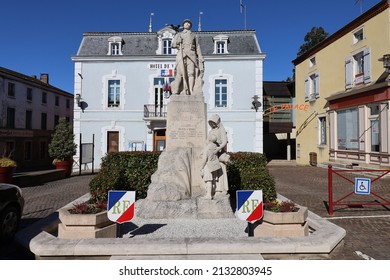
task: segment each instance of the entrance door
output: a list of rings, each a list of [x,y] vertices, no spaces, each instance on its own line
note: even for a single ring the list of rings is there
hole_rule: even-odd
[[[113,152],[118,152],[119,150],[119,132],[111,131],[109,132],[107,132],[107,151],[108,153]]]
[[[154,133],[154,151],[163,151],[166,145],[166,130],[164,129],[162,130],[155,130]]]

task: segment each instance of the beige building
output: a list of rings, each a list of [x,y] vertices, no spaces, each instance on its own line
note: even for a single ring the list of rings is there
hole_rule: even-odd
[[[296,104],[303,107],[296,115],[297,134],[296,139],[296,162],[301,165],[332,162],[363,166],[390,166],[390,131],[389,127],[390,119],[389,109],[390,93],[388,76],[390,69],[385,65],[390,53],[390,0],[382,1],[366,12],[293,61],[296,73]]]
[[[73,122],[73,117],[74,99],[72,94],[55,87],[49,84],[49,74],[41,74],[39,78],[35,76],[28,76],[23,74],[6,68],[0,67],[0,157],[5,156],[9,156],[17,162],[18,167],[17,171],[46,169],[53,168],[52,161],[53,159],[49,157],[48,148],[54,128],[58,123],[61,117],[66,118],[69,122]]]

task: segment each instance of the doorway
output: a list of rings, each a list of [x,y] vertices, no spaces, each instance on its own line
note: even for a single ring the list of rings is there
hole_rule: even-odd
[[[107,132],[107,151],[108,153],[115,152],[119,152],[119,132],[115,131],[111,131]]]
[[[154,130],[154,144],[153,151],[162,151],[165,149],[166,143],[166,130],[164,129],[160,129],[162,130]]]

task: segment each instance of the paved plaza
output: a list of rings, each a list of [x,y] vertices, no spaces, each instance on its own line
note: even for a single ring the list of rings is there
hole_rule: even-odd
[[[390,209],[382,206],[347,207],[334,207],[334,214],[330,216],[327,209],[328,201],[328,172],[327,168],[288,165],[284,164],[275,164],[271,163],[268,167],[275,179],[277,192],[299,204],[307,207],[314,213],[345,229],[347,233],[344,239],[329,255],[321,256],[321,259],[342,260],[380,259],[385,260],[390,260],[390,245],[388,241],[390,237]],[[26,199],[26,205],[20,229],[25,229],[40,220],[53,214],[58,209],[88,192],[88,183],[95,176],[86,174],[43,184],[38,186],[24,187],[23,192]],[[0,245],[0,259],[31,259],[35,257],[14,242]],[[353,187],[349,182],[344,183],[342,179],[334,178],[334,184],[335,188],[334,195],[336,199],[341,197]],[[377,189],[382,196],[390,200],[390,179],[382,179],[372,186],[373,190]],[[371,199],[367,195],[365,199]],[[267,256],[277,258],[277,256]]]

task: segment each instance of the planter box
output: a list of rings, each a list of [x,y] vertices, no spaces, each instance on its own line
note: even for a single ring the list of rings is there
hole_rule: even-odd
[[[297,212],[288,212],[280,213],[264,210],[264,215],[261,223],[256,226],[254,230],[254,236],[259,237],[298,237],[307,236],[309,232],[309,229],[307,221],[308,212],[307,207],[303,207],[301,206]]]
[[[58,238],[71,239],[79,239],[102,238],[117,238],[117,225],[113,222],[108,219],[106,210],[102,212],[95,214],[71,214],[68,210],[70,208],[63,208],[59,210],[59,215],[60,223],[58,226]]]
[[[12,183],[13,179],[13,175],[16,168],[17,167],[0,167],[0,183]]]

